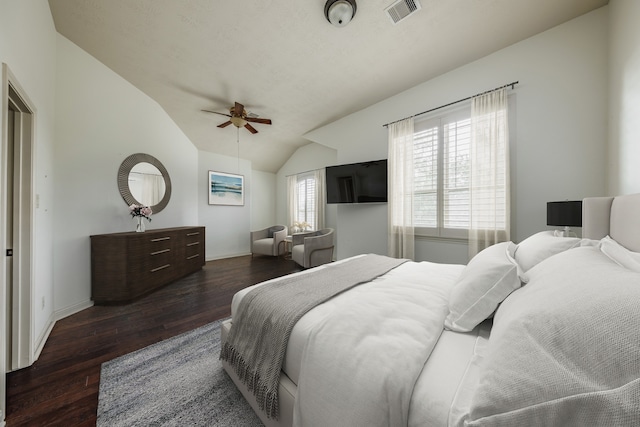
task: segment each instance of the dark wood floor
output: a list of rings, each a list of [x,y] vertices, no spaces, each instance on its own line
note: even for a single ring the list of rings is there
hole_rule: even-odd
[[[95,426],[101,363],[230,315],[230,305],[233,294],[244,287],[300,270],[293,261],[264,256],[244,256],[208,262],[202,270],[167,286],[130,304],[119,306],[94,306],[57,322],[39,358],[32,366],[7,375],[7,410],[6,419],[8,427],[29,426]]]

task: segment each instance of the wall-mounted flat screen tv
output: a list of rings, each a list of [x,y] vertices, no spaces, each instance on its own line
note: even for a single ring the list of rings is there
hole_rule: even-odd
[[[387,159],[380,160],[326,167],[326,183],[327,203],[332,204],[367,203],[374,203],[387,202]]]

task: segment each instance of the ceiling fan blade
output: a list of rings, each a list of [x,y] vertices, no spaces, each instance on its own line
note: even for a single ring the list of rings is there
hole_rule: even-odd
[[[244,127],[248,130],[253,134],[255,134],[259,132],[249,124],[247,122]]]
[[[235,102],[234,111],[234,115],[237,116],[242,117],[244,110],[244,106],[241,104],[237,102]]]
[[[221,115],[228,117],[231,117],[231,115],[223,113],[215,112],[217,111],[205,110],[204,109],[200,111],[216,114]]]
[[[221,124],[216,127],[223,128],[224,128],[232,124],[231,120]]]
[[[253,118],[247,117],[245,119],[247,122],[251,122],[264,124],[271,125],[272,123],[273,122],[269,119],[261,118]]]

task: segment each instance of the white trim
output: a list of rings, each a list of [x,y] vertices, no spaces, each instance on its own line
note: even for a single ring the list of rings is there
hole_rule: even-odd
[[[221,256],[213,257],[206,257],[205,262],[218,260],[237,257],[244,256],[246,256],[253,255],[249,252],[247,253],[230,254]]]
[[[417,241],[418,240],[436,242],[444,242],[448,243],[464,245],[468,245],[468,239],[445,238],[443,237],[432,236],[416,235],[415,237]]]
[[[3,301],[0,305],[0,414],[1,426],[5,425],[4,421],[6,409],[6,373],[7,369],[6,350],[7,352],[6,341],[7,336],[6,331],[7,302],[6,299],[7,292],[6,283],[6,270],[4,256],[3,260],[0,264],[0,297]],[[7,66],[3,62],[2,66],[0,86],[0,98],[2,101],[0,105],[0,126],[1,130],[0,139],[0,165],[5,165],[6,151],[5,136],[8,132],[8,114],[7,103],[3,100],[8,98],[7,71]],[[4,249],[6,223],[6,196],[5,191],[0,191],[0,240]],[[5,181],[4,173],[0,173],[0,188],[4,189],[6,184]],[[3,166],[0,170],[6,170]]]
[[[91,307],[94,306],[94,302],[91,300],[87,300],[76,304],[54,312],[54,321],[58,321],[65,318]]]
[[[41,352],[45,345],[52,330],[55,325],[56,321],[52,312],[47,321],[47,326],[40,335],[35,343],[34,361],[38,360]]]
[[[34,258],[33,254],[35,230],[34,222],[34,160],[36,133],[36,109],[24,90],[7,65],[2,63],[2,89],[3,115],[2,153],[1,164],[6,167],[8,146],[7,135],[7,102],[10,96],[9,85],[16,92],[23,109],[29,111],[21,111],[19,119],[23,119],[20,126],[15,126],[15,132],[20,132],[25,142],[20,144],[20,150],[14,153],[15,163],[14,178],[14,215],[13,248],[14,254],[13,285],[13,332],[10,337],[13,339],[11,369],[18,369],[31,365],[34,360],[34,309],[33,296]],[[7,224],[6,212],[7,200],[5,195],[0,203],[2,212],[0,223],[0,241],[5,242],[4,232]],[[3,268],[3,279],[6,283],[6,273]],[[2,188],[6,185],[3,176]]]
[[[441,228],[423,227],[415,227],[415,231],[414,233],[416,237],[420,237],[437,238],[443,240],[461,240],[468,241],[468,229]]]

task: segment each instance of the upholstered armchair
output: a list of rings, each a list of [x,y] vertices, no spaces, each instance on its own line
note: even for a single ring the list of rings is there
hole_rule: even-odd
[[[297,233],[292,236],[292,259],[304,268],[309,268],[331,262],[333,257],[334,243],[334,229],[327,228],[319,231],[303,233]]]
[[[285,248],[284,245],[279,244],[287,237],[288,229],[285,225],[276,225],[265,229],[250,232],[251,250],[252,255],[257,254],[273,256],[277,256],[284,252]]]

